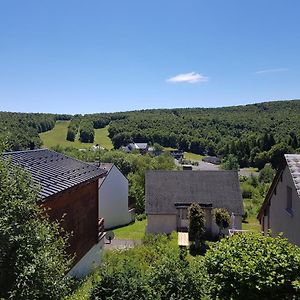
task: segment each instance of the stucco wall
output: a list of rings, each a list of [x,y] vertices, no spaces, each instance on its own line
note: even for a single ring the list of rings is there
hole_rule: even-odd
[[[99,188],[99,217],[104,219],[105,228],[107,229],[130,223],[132,218],[131,214],[128,210],[128,181],[118,169],[114,165],[108,175],[102,183]]]
[[[177,230],[177,216],[175,215],[148,215],[147,218],[147,227],[146,231],[149,233],[167,233],[167,234]]]
[[[159,214],[154,215],[150,214],[147,217],[147,227],[146,231],[149,233],[170,233],[173,231],[177,231],[177,216],[175,215]],[[206,228],[214,235],[216,235],[219,233],[219,229],[215,222],[214,222],[213,218],[211,214],[211,210],[206,209],[205,212],[206,223],[205,224]],[[236,216],[235,219],[235,229],[239,229],[238,230],[242,229],[242,217],[240,216]],[[224,234],[228,234],[228,228],[222,231]]]
[[[93,271],[94,269],[100,265],[102,258],[104,243],[104,238],[101,240],[90,249],[76,264],[69,272],[68,275],[78,278],[81,278],[87,275]]]
[[[276,188],[276,196],[273,192],[270,203],[269,214],[269,220],[270,228],[272,231],[272,235],[275,236],[283,231],[284,237],[288,238],[290,242],[300,246],[300,202],[299,197],[295,188],[292,177],[289,171],[288,166],[286,166],[283,172],[282,177],[282,182],[280,178]],[[291,214],[286,211],[287,197],[287,186],[292,187],[292,203],[293,209]],[[265,216],[265,225],[268,220]]]

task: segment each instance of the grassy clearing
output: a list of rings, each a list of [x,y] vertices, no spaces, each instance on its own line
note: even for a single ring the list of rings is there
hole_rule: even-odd
[[[243,230],[247,230],[255,232],[260,232],[261,230],[261,228],[259,222],[256,218],[255,216],[252,216],[247,219],[248,223],[244,223],[242,224],[242,228]]]
[[[143,238],[144,237],[146,228],[147,221],[146,219],[141,221],[136,221],[133,223],[123,227],[113,230],[115,234],[115,238],[119,239],[123,239],[138,240]]]
[[[166,151],[171,151],[178,150],[176,148],[168,147],[164,147],[163,150]]]
[[[202,160],[204,156],[202,155],[192,153],[188,152],[184,152],[184,159],[189,160],[198,160],[196,161]]]
[[[95,129],[95,144],[99,144],[102,147],[108,150],[109,150],[113,149],[113,145],[111,140],[108,136],[108,126],[106,126],[106,127],[98,129]]]
[[[67,132],[70,121],[57,121],[54,128],[52,130],[39,134],[43,142],[43,146],[46,148],[50,148],[59,145],[63,147],[74,147],[80,149],[86,149],[90,148],[94,144],[98,144],[103,147],[109,150],[113,148],[112,143],[108,136],[108,125],[104,128],[99,129],[95,129],[95,139],[94,143],[82,143],[78,140],[74,141],[75,142],[67,141],[66,138]]]

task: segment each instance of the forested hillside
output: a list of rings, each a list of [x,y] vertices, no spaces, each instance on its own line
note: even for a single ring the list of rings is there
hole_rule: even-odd
[[[41,145],[41,141],[38,134],[49,130],[53,128],[55,124],[56,120],[66,120],[71,118],[71,116],[67,115],[41,114],[43,113],[22,113],[4,112],[0,112],[0,137],[7,141],[9,145],[8,146],[10,150],[19,150],[39,148]]]
[[[288,101],[267,102],[242,106],[215,108],[158,109],[154,110],[146,110],[118,113],[106,113],[73,116],[66,139],[73,141],[77,135],[82,142],[94,142],[94,128],[102,128],[109,124],[109,135],[116,149],[130,141],[156,143],[166,147],[172,147],[203,155],[218,155],[226,158],[231,154],[237,157],[240,166],[254,166],[262,168],[266,162],[271,162],[275,168],[279,157],[285,152],[296,152],[300,146],[300,100]],[[41,146],[37,133],[53,128],[56,119],[69,118],[69,116],[63,116],[43,114],[29,114],[1,113],[1,131],[10,133],[10,140],[13,145],[13,149],[31,148]]]
[[[186,151],[202,154],[226,156],[232,154],[236,156],[241,166],[256,166],[260,168],[269,161],[276,166],[277,158],[283,152],[292,152],[299,148],[300,126],[300,100],[290,101],[267,102],[252,105],[218,108],[199,108],[152,110],[126,113],[121,120],[111,121],[109,129],[109,133],[116,149],[129,141],[158,143],[166,147],[176,147]]]

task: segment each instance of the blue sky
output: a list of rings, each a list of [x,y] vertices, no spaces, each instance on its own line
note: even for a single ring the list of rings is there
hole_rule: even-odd
[[[120,111],[148,108],[177,107],[211,107],[244,104],[263,101],[300,98],[300,61],[299,57],[300,49],[299,0],[242,0],[153,0],[149,1],[133,0],[79,0],[0,0],[0,110],[30,112],[83,113]]]

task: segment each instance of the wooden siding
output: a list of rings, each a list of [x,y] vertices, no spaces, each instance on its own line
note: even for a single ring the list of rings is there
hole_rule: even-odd
[[[98,180],[80,185],[54,196],[50,197],[44,202],[43,206],[50,209],[48,212],[51,220],[61,220],[63,216],[62,227],[68,232],[72,232],[72,235],[69,240],[69,247],[67,248],[67,252],[72,255],[75,253],[75,259],[74,264],[78,262],[98,241]]]

